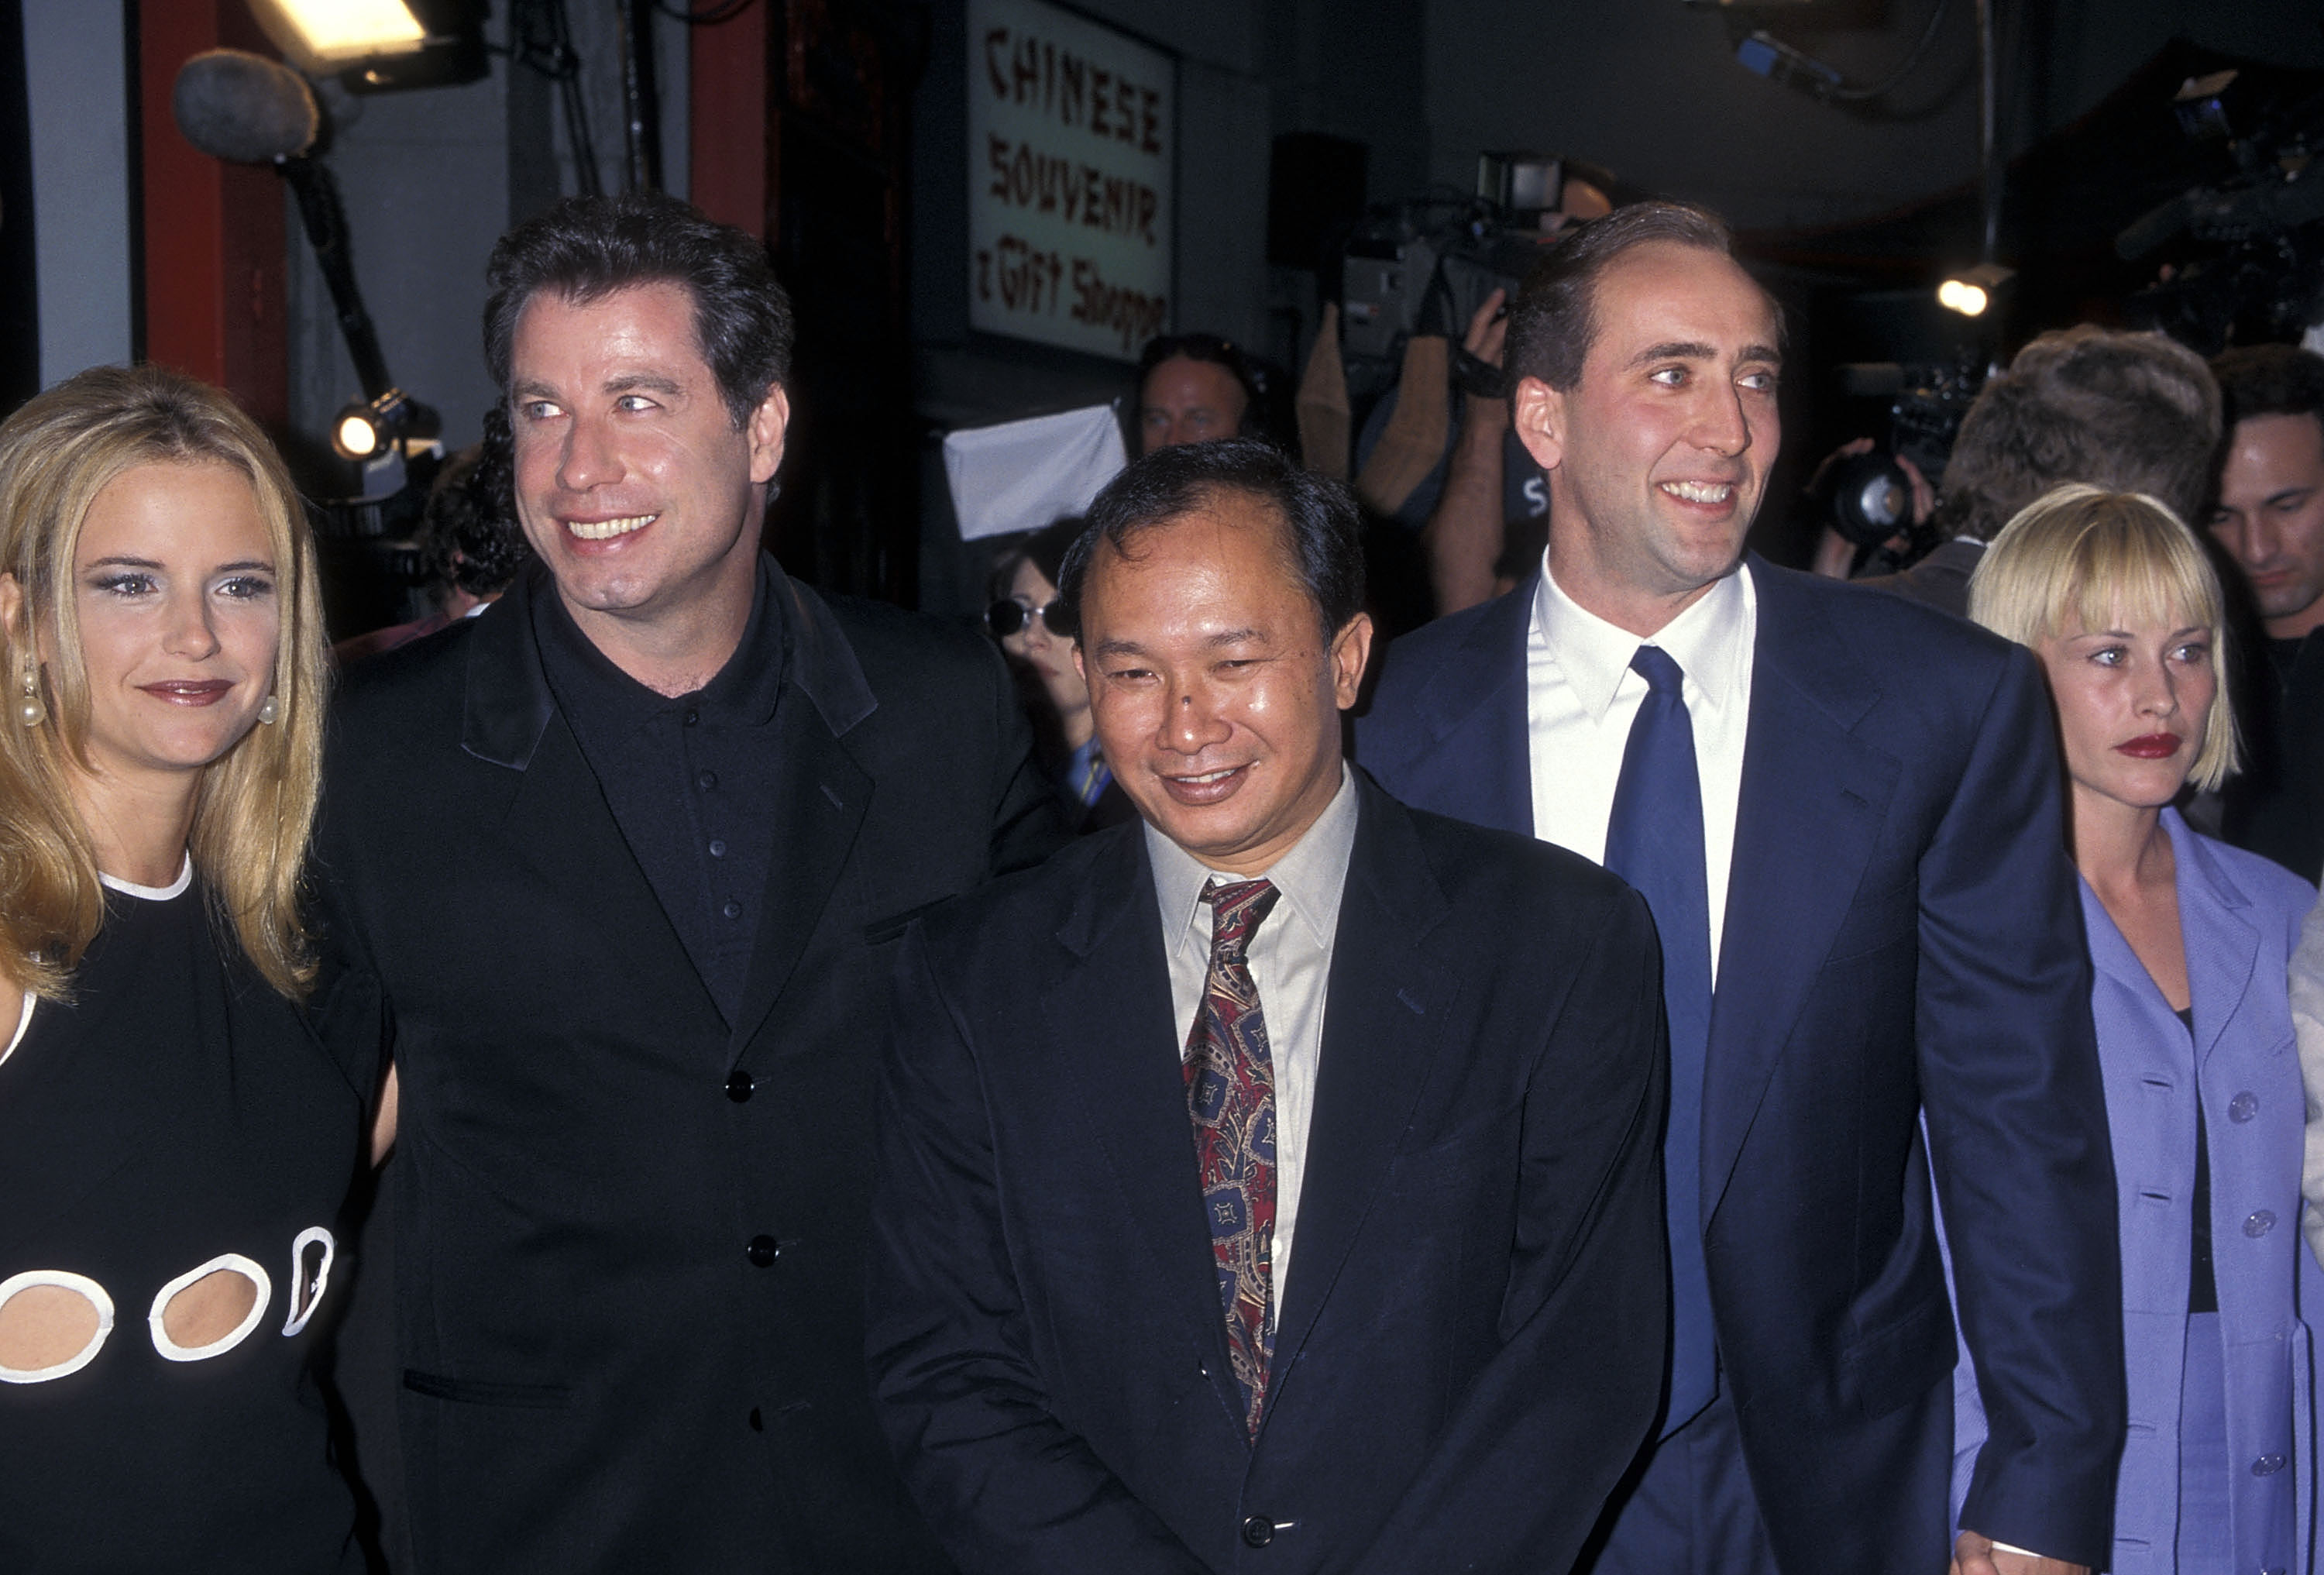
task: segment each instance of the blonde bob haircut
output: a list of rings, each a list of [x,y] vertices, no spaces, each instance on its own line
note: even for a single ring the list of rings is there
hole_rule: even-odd
[[[161,367],[92,368],[33,398],[0,426],[0,570],[14,576],[23,594],[20,615],[6,626],[0,693],[12,705],[0,723],[0,966],[17,985],[52,1000],[68,995],[72,970],[99,927],[105,911],[94,843],[69,788],[69,772],[92,769],[87,749],[90,701],[73,588],[78,542],[93,501],[115,478],[143,465],[226,465],[249,481],[274,555],[281,633],[272,686],[278,719],[252,730],[204,771],[197,794],[189,848],[221,926],[230,926],[249,962],[276,991],[296,999],[312,981],[316,964],[298,908],[303,865],[318,801],[327,661],[313,546],[294,487],[267,437],[224,392]],[[14,714],[27,671],[33,672],[51,720],[32,727]],[[53,660],[40,663],[39,631],[49,631]]]
[[[2028,648],[2047,638],[2118,627],[2124,622],[2154,622],[2175,627],[2204,626],[2210,633],[2214,671],[2221,677],[2189,779],[2199,790],[2215,790],[2238,766],[2236,727],[2227,683],[2227,640],[2220,588],[2213,570],[2190,530],[2165,503],[2152,495],[2072,484],[2052,490],[2018,511],[1995,537],[1969,579],[1970,615],[1975,622]]]

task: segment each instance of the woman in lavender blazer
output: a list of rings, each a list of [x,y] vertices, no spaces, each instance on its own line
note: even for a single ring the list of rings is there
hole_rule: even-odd
[[[2324,1285],[2299,1229],[2304,1101],[2290,1013],[2286,965],[2316,891],[2273,863],[2194,833],[2170,804],[2187,783],[2213,788],[2233,769],[2234,723],[2216,675],[2222,638],[2219,588],[2190,533],[2154,499],[2073,486],[2034,502],[1997,536],[1971,581],[1971,616],[2041,655],[2055,698],[2071,784],[2071,831],[2094,974],[2092,1000],[2117,1182],[2129,1428],[2117,1479],[2113,1572],[2313,1570],[2310,1341],[2300,1307]],[[1957,1371],[1957,1502],[1986,1423],[1966,1355]]]

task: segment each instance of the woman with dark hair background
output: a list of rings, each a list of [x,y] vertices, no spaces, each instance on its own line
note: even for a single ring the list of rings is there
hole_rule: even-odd
[[[990,576],[986,626],[1001,646],[1023,692],[1042,760],[1051,771],[1066,821],[1079,832],[1092,831],[1133,818],[1135,812],[1098,751],[1086,686],[1074,659],[1074,635],[1056,583],[1065,552],[1084,528],[1081,518],[1069,515],[1032,534],[997,561]]]

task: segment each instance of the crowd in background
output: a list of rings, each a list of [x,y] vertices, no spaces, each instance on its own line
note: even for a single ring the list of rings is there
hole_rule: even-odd
[[[1136,456],[1081,515],[1028,521],[991,557],[983,631],[815,593],[760,548],[788,424],[792,309],[757,243],[651,196],[575,199],[510,233],[493,255],[485,354],[506,401],[429,501],[430,617],[327,647],[311,539],[266,438],[219,392],[155,367],[84,372],[0,425],[0,968],[23,1000],[0,1069],[0,1565],[12,1569],[1040,1570],[2314,1570],[2318,1480],[2310,1314],[2324,1285],[2324,356],[2271,344],[2204,359],[2162,336],[2076,324],[2037,334],[1985,384],[1921,513],[1940,545],[1904,572],[1847,585],[1744,551],[1781,441],[1781,316],[1711,214],[1663,202],[1589,216],[1464,327],[1462,379],[1443,341],[1407,355],[1397,411],[1353,438],[1328,327],[1299,385],[1214,335],[1148,345],[1127,411]],[[1539,467],[1544,511],[1508,506],[1509,447]],[[326,1338],[362,1294],[380,1312],[333,1353]]]

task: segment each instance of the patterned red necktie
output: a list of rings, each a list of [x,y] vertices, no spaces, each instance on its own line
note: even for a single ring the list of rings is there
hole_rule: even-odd
[[[1246,1430],[1255,1437],[1264,1403],[1274,1332],[1270,1306],[1272,1244],[1276,1210],[1276,1116],[1269,1043],[1257,990],[1246,957],[1250,938],[1281,895],[1268,880],[1258,880],[1208,888],[1202,898],[1213,906],[1213,939],[1204,993],[1190,1030],[1184,1072],[1232,1368],[1244,1404]]]

